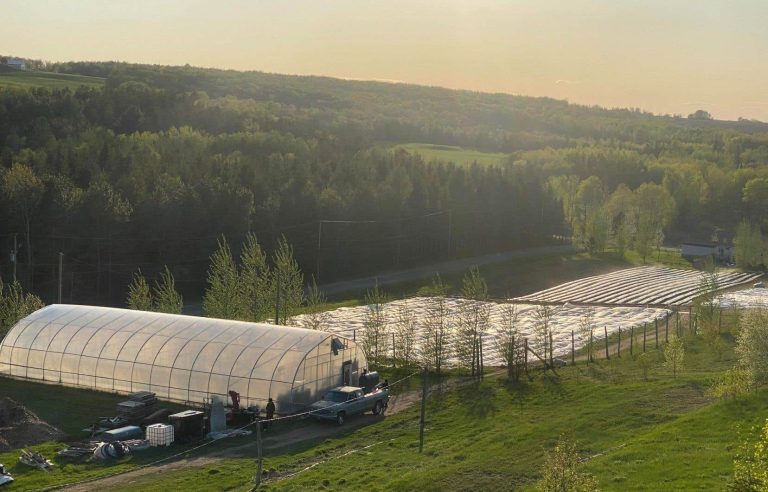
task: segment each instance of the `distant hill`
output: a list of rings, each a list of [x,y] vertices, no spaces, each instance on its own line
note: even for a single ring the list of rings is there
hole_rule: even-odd
[[[0,87],[23,88],[43,87],[51,89],[60,88],[70,88],[75,89],[82,86],[93,87],[103,87],[105,80],[104,78],[74,74],[31,71],[22,71],[3,66],[0,66]]]

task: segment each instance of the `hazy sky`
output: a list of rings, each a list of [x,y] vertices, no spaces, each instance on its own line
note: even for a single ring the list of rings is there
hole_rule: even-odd
[[[626,0],[560,0],[498,1],[476,0],[226,0],[212,1],[190,0],[0,0],[0,53],[50,60],[110,60],[256,70],[285,73],[326,75],[345,78],[390,80],[478,90],[560,98],[579,103],[641,108],[655,112],[687,114],[702,107],[719,118],[734,119],[740,116],[768,120],[768,0],[717,1],[699,0],[634,1]]]

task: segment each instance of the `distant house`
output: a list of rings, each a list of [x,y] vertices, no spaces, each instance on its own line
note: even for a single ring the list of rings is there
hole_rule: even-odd
[[[19,70],[25,70],[26,66],[24,61],[19,59],[8,59],[5,65],[11,68],[13,68]]]
[[[728,244],[715,242],[687,242],[682,244],[681,249],[681,255],[686,258],[691,259],[700,258],[710,256],[719,261],[730,263],[734,261],[734,250],[733,246]]]

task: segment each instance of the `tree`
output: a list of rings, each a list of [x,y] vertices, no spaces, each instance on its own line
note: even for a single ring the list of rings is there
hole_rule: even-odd
[[[381,289],[376,281],[374,288],[367,290],[364,301],[367,306],[366,317],[364,322],[363,347],[367,357],[375,365],[380,364],[380,355],[385,353],[387,345],[387,321],[384,313],[385,305],[389,300],[387,294]]]
[[[154,311],[173,314],[181,314],[182,311],[183,301],[181,294],[176,291],[175,284],[175,280],[167,265],[164,270],[160,275],[160,281],[155,281],[153,296],[154,300]]]
[[[700,109],[692,113],[687,116],[688,119],[697,120],[710,120],[712,119],[712,115],[708,112],[704,110]]]
[[[19,282],[15,281],[10,284],[4,284],[0,278],[0,341],[4,337],[8,330],[15,325],[18,321],[45,306],[41,299],[32,293],[24,292]]]
[[[550,328],[551,321],[553,317],[553,310],[552,306],[545,304],[540,304],[534,309],[533,316],[535,322],[534,329],[534,333],[537,347],[541,352],[540,356],[546,360],[548,356],[549,338],[551,333]]]
[[[439,374],[449,355],[447,335],[449,331],[449,317],[446,303],[447,287],[437,273],[432,280],[431,286],[427,288],[425,292],[430,298],[424,322],[425,327],[422,345],[422,357],[425,366],[433,368],[435,372]]]
[[[2,190],[9,207],[24,226],[25,242],[24,248],[27,262],[27,273],[31,284],[33,276],[33,251],[31,237],[31,226],[33,218],[41,200],[44,190],[44,184],[30,167],[16,162],[2,174]]]
[[[239,286],[239,275],[230,248],[224,236],[218,242],[218,248],[211,257],[211,262],[208,272],[208,287],[205,292],[203,300],[203,308],[207,316],[224,319],[240,319],[242,314],[242,307],[243,303],[241,297],[242,290]]]
[[[765,211],[768,210],[768,178],[753,178],[745,183],[742,192],[742,201],[747,207],[752,218],[757,221],[765,220]]]
[[[131,283],[129,285],[129,290],[128,297],[126,302],[129,309],[145,311],[152,311],[153,307],[152,296],[149,285],[140,270],[134,273]]]
[[[685,349],[683,340],[675,334],[673,334],[665,345],[663,350],[665,362],[665,366],[671,369],[675,378],[676,378],[677,372],[683,367],[685,354]]]
[[[518,313],[515,304],[506,304],[502,306],[501,321],[497,328],[496,339],[496,347],[499,354],[507,368],[507,376],[515,381],[519,380],[522,369],[522,361],[524,357],[524,347],[518,327]]]
[[[307,287],[306,306],[306,313],[302,318],[302,323],[305,328],[319,331],[323,331],[327,329],[327,325],[329,321],[329,313],[325,310],[326,298],[323,292],[318,287],[314,276],[312,276],[312,283]]]
[[[273,290],[276,294],[277,310],[279,314],[278,323],[287,324],[288,320],[297,310],[303,302],[303,295],[304,277],[294,256],[292,247],[283,235],[278,242],[277,249],[273,252],[272,263],[272,282]]]
[[[768,491],[768,418],[762,429],[757,428],[757,438],[754,440],[747,440],[742,443],[734,460],[734,474],[732,488],[739,491],[748,491],[763,492]]]
[[[579,318],[578,329],[580,337],[587,344],[587,358],[588,362],[593,361],[593,340],[592,333],[595,323],[595,311],[593,307],[589,306],[584,308],[584,314]]]
[[[745,219],[741,221],[737,227],[734,239],[734,255],[737,266],[744,268],[752,268],[757,267],[765,263],[765,252],[766,248],[759,226],[753,226],[751,222]]]
[[[240,259],[239,279],[242,319],[253,321],[261,321],[273,314],[274,298],[274,292],[271,283],[271,274],[266,255],[262,249],[254,233],[248,233],[241,252]]]
[[[768,380],[768,310],[762,308],[746,310],[741,316],[739,323],[739,329],[736,339],[737,343],[735,350],[741,366],[750,371],[757,382],[763,382]]]
[[[650,368],[651,364],[651,360],[648,352],[642,352],[636,357],[636,361],[640,367],[643,374],[643,378],[646,382],[648,379],[648,372]]]
[[[624,184],[620,184],[611,195],[606,206],[608,213],[611,217],[613,238],[619,255],[623,256],[625,251],[632,243],[636,229],[635,219],[637,215],[635,194]]]
[[[536,485],[537,490],[544,492],[593,492],[599,490],[597,481],[593,476],[585,472],[580,471],[580,457],[575,444],[569,441],[562,435],[554,448],[547,452],[541,470],[542,477]]]
[[[482,340],[488,326],[490,315],[490,306],[488,302],[488,287],[477,266],[473,266],[465,275],[462,282],[462,289],[461,294],[464,299],[462,303],[460,327],[458,339],[457,354],[465,366],[470,368],[472,375],[479,378],[483,378],[483,347]]]
[[[663,238],[663,230],[672,220],[675,208],[675,201],[665,188],[654,183],[643,183],[635,192],[637,206],[636,213],[637,235],[635,241],[635,247],[644,262],[654,246],[658,246]]]
[[[721,374],[713,383],[708,392],[712,396],[716,398],[735,398],[749,392],[753,386],[754,382],[751,371],[738,365]]]
[[[414,358],[417,329],[417,322],[415,314],[406,303],[398,308],[397,320],[395,326],[395,345],[392,352],[397,360],[398,358],[407,369],[410,365]]]

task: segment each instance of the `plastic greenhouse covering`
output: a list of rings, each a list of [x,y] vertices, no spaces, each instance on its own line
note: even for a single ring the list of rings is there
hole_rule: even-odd
[[[0,374],[20,378],[121,393],[152,391],[161,399],[200,404],[217,395],[226,400],[231,389],[241,394],[241,404],[264,406],[269,397],[276,399],[279,413],[297,410],[319,399],[326,390],[342,384],[356,384],[359,373],[366,363],[364,352],[351,340],[325,332],[283,326],[111,308],[73,305],[51,305],[35,312],[18,322],[0,343]]]

